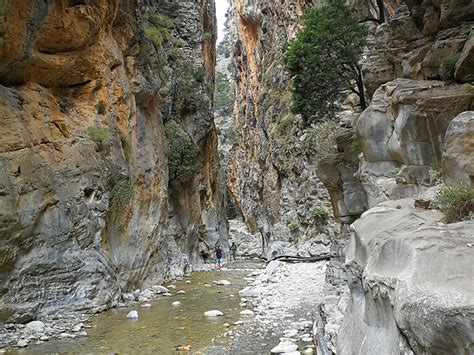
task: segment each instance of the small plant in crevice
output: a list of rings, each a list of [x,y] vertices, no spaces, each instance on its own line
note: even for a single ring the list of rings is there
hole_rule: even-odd
[[[104,101],[102,100],[100,100],[96,105],[96,110],[97,114],[102,115],[104,115],[106,112],[106,105]]]
[[[431,183],[434,184],[441,182],[442,182],[444,176],[444,172],[442,166],[442,160],[438,160],[431,164],[429,171]]]
[[[102,144],[106,144],[110,142],[110,137],[108,129],[105,127],[91,127],[88,129],[89,137],[94,141]]]
[[[323,207],[319,206],[314,206],[316,207],[312,207],[309,211],[313,219],[321,220],[325,220],[327,217],[327,212]]]
[[[300,226],[301,225],[297,222],[299,221],[294,220],[292,221],[291,221],[287,223],[287,227],[289,228],[292,233],[293,231],[293,233],[298,231]]]
[[[440,66],[439,71],[439,75],[442,80],[447,81],[453,81],[454,79],[455,70],[456,64],[459,60],[460,58],[460,54],[458,53],[451,53],[444,58]]]
[[[107,182],[107,189],[109,192],[109,205],[110,209],[115,210],[119,210],[125,207],[129,203],[132,192],[132,187],[127,177],[110,176]]]
[[[121,137],[121,143],[125,161],[128,167],[129,165],[130,167],[131,157],[131,144],[129,139],[123,135]]]
[[[460,184],[453,181],[445,181],[442,185],[433,203],[434,206],[443,212],[447,223],[451,223],[474,218],[474,187],[469,184]]]
[[[73,101],[70,98],[64,97],[57,101],[60,111],[65,114],[69,113],[72,109],[73,109],[74,105]]]

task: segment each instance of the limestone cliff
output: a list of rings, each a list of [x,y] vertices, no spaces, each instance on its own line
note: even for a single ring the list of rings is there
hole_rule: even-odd
[[[229,25],[234,45],[233,64],[235,84],[235,98],[233,124],[237,139],[231,151],[231,165],[228,185],[232,201],[241,211],[251,231],[261,233],[263,250],[269,255],[282,252],[291,243],[304,243],[308,240],[313,241],[308,252],[314,254],[329,252],[329,237],[335,233],[327,223],[330,207],[327,192],[315,174],[316,159],[321,153],[318,148],[331,149],[334,144],[331,134],[328,125],[323,126],[324,134],[315,127],[305,130],[300,127],[299,118],[289,112],[289,79],[285,73],[282,60],[285,43],[294,36],[301,24],[302,13],[314,3],[308,0],[286,1],[237,1],[231,1]],[[317,146],[315,142],[324,137],[324,142]]]
[[[62,308],[98,311],[113,305],[124,291],[158,282],[182,272],[188,263],[199,261],[197,227],[206,223],[210,242],[215,242],[221,234],[226,244],[219,184],[217,142],[212,113],[212,89],[215,61],[215,18],[213,0],[176,1],[154,0],[122,1],[62,1],[7,1],[0,4],[0,124],[2,133],[0,142],[0,321],[27,321],[44,312]],[[188,143],[192,159],[197,154],[198,173],[185,181],[177,181],[177,175],[171,176],[174,136],[168,133],[173,121],[179,136]]]

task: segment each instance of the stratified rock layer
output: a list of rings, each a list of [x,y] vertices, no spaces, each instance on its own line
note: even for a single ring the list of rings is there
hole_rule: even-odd
[[[198,260],[198,225],[206,222],[210,239],[219,239],[218,232],[225,238],[219,187],[217,143],[212,117],[211,83],[214,75],[215,55],[213,43],[215,36],[213,0],[177,2],[158,1],[134,2],[38,1],[7,2],[0,5],[2,21],[0,31],[0,192],[0,321],[26,321],[58,308],[102,310],[116,303],[121,291],[143,285],[151,285],[182,272],[189,262]],[[164,123],[171,119],[180,120],[196,146],[203,172],[172,195],[169,189],[168,164],[168,147]],[[164,93],[176,65],[157,39],[158,35],[172,39],[181,60],[187,60],[202,73],[195,95],[201,105],[172,118],[169,110],[164,110],[165,103],[177,104]]]
[[[383,354],[406,353],[412,350],[416,353],[437,353],[464,354],[472,352],[474,344],[474,285],[472,281],[474,253],[472,238],[474,234],[474,220],[448,225],[440,222],[442,214],[431,210],[415,210],[413,198],[382,203],[369,210],[351,226],[352,232],[346,256],[352,278],[350,283],[351,297],[339,335],[338,349],[340,354]]]

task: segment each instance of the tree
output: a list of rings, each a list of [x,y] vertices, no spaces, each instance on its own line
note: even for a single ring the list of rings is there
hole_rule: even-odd
[[[358,62],[362,54],[365,43],[365,31],[349,8],[340,0],[329,0],[328,4],[308,10],[303,17],[303,28],[291,42],[285,54],[285,67],[292,77],[293,84],[292,91],[292,112],[301,114],[305,124],[334,118],[337,108],[335,104],[350,92],[357,94],[360,100],[359,104],[362,109],[366,109],[361,69]]]

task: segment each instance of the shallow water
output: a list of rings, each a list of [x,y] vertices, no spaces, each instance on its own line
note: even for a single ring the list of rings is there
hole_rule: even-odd
[[[147,309],[141,308],[136,304],[130,307],[114,309],[95,316],[90,324],[91,329],[83,329],[89,333],[87,337],[74,339],[54,340],[38,345],[31,345],[27,349],[17,351],[21,354],[68,353],[145,353],[176,354],[176,345],[190,345],[192,353],[198,353],[226,330],[223,323],[231,323],[239,320],[240,309],[238,291],[247,284],[243,278],[249,272],[249,268],[258,268],[262,264],[245,262],[237,264],[235,269],[218,272],[195,272],[189,277],[175,283],[177,289],[170,289],[172,297],[159,296],[160,298],[148,302],[153,306]],[[213,318],[207,318],[203,316],[203,312],[215,309],[221,310],[225,316]],[[139,317],[136,321],[126,319],[127,312],[134,309],[138,310]],[[232,283],[228,286],[216,286],[213,282],[224,278]],[[171,306],[173,301],[181,301],[181,306]],[[187,294],[179,295],[175,294],[179,290],[185,290]],[[189,279],[191,283],[184,283]]]

